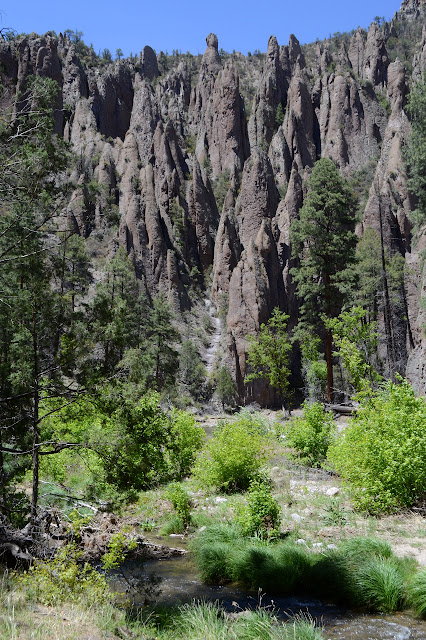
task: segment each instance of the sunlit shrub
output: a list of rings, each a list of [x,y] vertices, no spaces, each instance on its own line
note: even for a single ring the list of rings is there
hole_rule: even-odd
[[[335,424],[331,412],[325,411],[323,405],[319,402],[315,402],[311,404],[305,402],[303,406],[303,417],[294,419],[288,423],[284,430],[284,434],[286,438],[285,443],[295,449],[297,458],[304,464],[314,467],[320,467],[326,458],[328,449],[335,435]]]
[[[332,465],[348,484],[351,490],[355,506],[361,510],[375,515],[392,512],[404,507],[410,507],[425,494],[426,478],[426,399],[415,397],[413,389],[407,380],[400,379],[398,384],[387,382],[377,394],[364,405],[329,450],[328,457]]]
[[[248,489],[251,481],[259,477],[262,466],[271,454],[270,446],[267,439],[263,434],[263,428],[254,421],[250,422],[244,415],[243,418],[232,421],[222,421],[202,451],[192,471],[196,480],[203,487],[215,487],[220,491],[228,492]]]

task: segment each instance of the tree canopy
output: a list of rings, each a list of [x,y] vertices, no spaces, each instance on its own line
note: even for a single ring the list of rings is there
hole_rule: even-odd
[[[291,238],[293,246],[293,256],[299,258],[299,264],[291,270],[300,304],[300,326],[302,330],[314,330],[325,335],[325,348],[327,367],[327,394],[330,402],[333,384],[331,334],[321,319],[322,314],[329,318],[337,316],[341,310],[346,296],[353,286],[353,265],[355,261],[356,236],[354,232],[356,198],[348,181],[340,175],[336,166],[330,159],[324,158],[316,162],[309,180],[309,190],[298,219],[293,222],[291,228]]]
[[[287,330],[288,315],[275,308],[266,324],[262,322],[258,336],[248,336],[249,343],[247,355],[247,363],[252,371],[245,377],[246,382],[261,378],[268,380],[270,386],[277,390],[284,399],[289,399],[289,357],[292,347]]]

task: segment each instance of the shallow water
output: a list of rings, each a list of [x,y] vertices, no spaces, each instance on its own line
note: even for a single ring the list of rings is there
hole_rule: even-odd
[[[200,579],[189,555],[162,560],[138,561],[129,561],[122,567],[125,577],[140,581],[140,590],[133,595],[134,605],[142,605],[148,602],[170,606],[198,600],[218,601],[226,611],[236,613],[247,608],[254,609],[258,606],[273,608],[276,615],[284,620],[301,612],[310,614],[325,630],[326,640],[426,640],[426,622],[417,620],[404,613],[399,613],[391,616],[367,615],[344,610],[319,600],[293,597],[283,598],[271,598],[265,594],[261,595],[244,591],[232,585],[206,585]],[[126,582],[118,574],[113,581],[113,587],[119,591],[126,591]]]

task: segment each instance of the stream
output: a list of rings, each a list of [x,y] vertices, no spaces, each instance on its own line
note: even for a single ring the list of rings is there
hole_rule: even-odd
[[[316,599],[289,597],[270,597],[266,594],[251,593],[231,584],[225,585],[208,585],[202,582],[189,554],[160,560],[127,560],[122,567],[122,571],[127,580],[132,584],[131,597],[135,606],[142,606],[150,604],[172,606],[195,601],[218,601],[225,611],[235,614],[245,609],[254,609],[259,606],[273,609],[276,616],[284,621],[300,612],[311,615],[324,630],[324,637],[328,640],[426,640],[426,621],[420,621],[405,613],[384,616],[380,615],[370,615],[343,609]],[[208,374],[212,371],[221,336],[221,323],[210,300],[206,298],[204,302],[213,329],[210,344],[204,354],[204,360]],[[128,591],[128,584],[118,572],[111,580],[112,589],[122,593]],[[177,546],[186,545],[184,540],[176,540]],[[158,538],[153,537],[153,541],[159,542]]]
[[[127,561],[123,566],[123,571],[127,578],[140,582],[140,591],[136,590],[132,598],[135,605],[140,606],[150,603],[172,606],[198,600],[218,601],[226,611],[236,613],[247,608],[254,609],[258,606],[274,608],[275,615],[284,620],[298,612],[309,613],[325,631],[325,639],[330,640],[426,640],[426,622],[418,620],[405,613],[399,613],[387,616],[362,614],[342,609],[315,599],[291,597],[282,597],[272,598],[266,595],[247,592],[232,585],[207,585],[202,582],[189,555],[161,560],[142,561],[138,560]],[[126,582],[117,574],[112,582],[113,588],[120,592],[126,591]]]

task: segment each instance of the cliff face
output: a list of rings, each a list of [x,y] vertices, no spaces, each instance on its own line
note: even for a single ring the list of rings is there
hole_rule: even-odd
[[[346,177],[362,176],[366,197],[359,234],[369,227],[381,232],[390,254],[400,253],[409,265],[403,293],[408,314],[399,322],[396,338],[400,369],[406,368],[418,391],[426,392],[426,341],[422,336],[418,300],[426,279],[420,272],[419,252],[426,246],[425,234],[413,249],[408,216],[415,204],[408,195],[402,153],[411,129],[404,109],[408,90],[407,72],[418,79],[426,68],[426,12],[425,0],[405,0],[392,22],[319,43],[302,47],[294,35],[284,47],[271,35],[266,55],[219,55],[217,37],[210,33],[203,58],[184,56],[166,57],[145,46],[139,58],[94,67],[82,62],[75,45],[67,38],[37,37],[0,43],[0,71],[4,87],[2,108],[20,109],[18,95],[30,74],[54,77],[61,89],[56,115],[56,128],[71,144],[78,160],[70,176],[75,188],[64,216],[64,223],[90,240],[100,256],[114,250],[118,243],[125,247],[134,262],[136,272],[151,293],[165,292],[177,311],[190,310],[193,275],[200,273],[210,296],[226,317],[226,351],[223,359],[233,371],[241,396],[269,402],[272,392],[262,385],[244,388],[246,335],[257,331],[276,305],[290,314],[291,325],[297,320],[297,302],[289,270],[292,266],[289,227],[303,203],[306,179],[315,161],[324,155],[333,159]],[[397,57],[402,34],[410,34],[412,48],[403,62]]]

